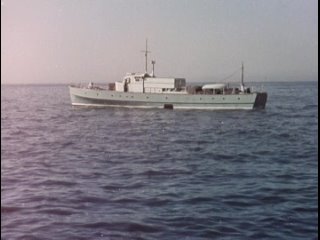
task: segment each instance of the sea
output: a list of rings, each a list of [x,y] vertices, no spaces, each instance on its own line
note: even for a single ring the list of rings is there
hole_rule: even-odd
[[[265,110],[246,111],[242,110],[234,111],[104,108],[72,108],[67,85],[1,85],[1,240],[22,239],[80,239],[144,239],[184,240],[228,239],[318,239],[318,82],[265,82],[262,87],[269,94]]]

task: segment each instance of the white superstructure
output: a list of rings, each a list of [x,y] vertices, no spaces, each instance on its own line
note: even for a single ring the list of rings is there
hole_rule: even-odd
[[[115,82],[115,90],[119,92],[123,92],[146,93],[162,93],[175,91],[176,92],[182,92],[186,93],[186,80],[183,78],[163,78],[153,77],[147,74],[141,74],[129,73],[124,77],[122,81]]]

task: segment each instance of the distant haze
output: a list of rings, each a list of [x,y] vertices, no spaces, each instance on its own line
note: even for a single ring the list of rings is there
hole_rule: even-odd
[[[151,72],[151,60],[156,60],[155,71],[157,76],[166,76],[185,77],[189,82],[206,81],[218,82],[237,70],[243,60],[245,67],[245,81],[318,81],[318,0],[136,0],[1,0],[1,84],[28,83],[44,84],[49,83],[66,83],[109,82],[121,80],[126,72],[144,72],[144,56],[141,50],[145,49],[145,41],[147,37],[151,53],[149,57],[149,72]],[[240,73],[229,80],[238,81]]]

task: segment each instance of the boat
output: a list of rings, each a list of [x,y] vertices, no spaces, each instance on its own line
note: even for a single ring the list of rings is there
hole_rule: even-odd
[[[145,73],[127,73],[122,80],[107,84],[103,86],[96,85],[91,82],[86,86],[76,85],[70,85],[69,88],[72,106],[103,107],[120,107],[143,108],[187,109],[237,110],[239,109],[243,110],[264,109],[266,105],[267,97],[267,93],[255,91],[251,88],[245,86],[244,81],[244,67],[243,62],[241,68],[241,81],[239,87],[230,87],[229,84],[221,83],[211,83],[200,86],[187,86],[185,78],[156,77],[154,71],[155,61],[151,60],[152,66],[152,73],[148,73],[148,46],[146,41],[146,48],[143,52],[145,53]]]

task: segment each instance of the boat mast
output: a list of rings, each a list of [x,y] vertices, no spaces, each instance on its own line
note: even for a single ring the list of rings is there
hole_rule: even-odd
[[[148,40],[146,37],[146,49],[141,51],[145,53],[145,75],[142,79],[142,83],[143,87],[142,85],[143,91],[142,89],[143,94],[145,92],[144,83],[144,78],[148,76],[147,67],[147,56],[149,52],[150,54],[150,51],[148,51]]]
[[[145,53],[145,73],[147,73],[147,57],[148,53],[151,53],[151,51],[148,51],[148,41],[146,38],[146,49],[141,51]]]
[[[242,61],[241,74],[241,90],[244,91],[244,65]]]

